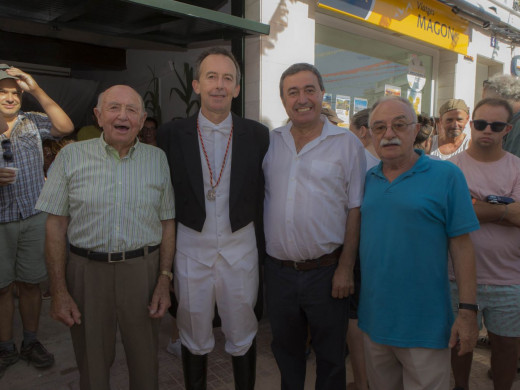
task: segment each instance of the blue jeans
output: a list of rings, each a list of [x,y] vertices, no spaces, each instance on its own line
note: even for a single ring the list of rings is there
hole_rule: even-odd
[[[306,359],[305,352],[308,327],[310,328],[312,343],[316,356],[317,371],[316,376],[316,390],[344,390],[346,386],[345,349],[348,320],[348,299],[340,299],[332,298],[332,279],[337,265],[332,265],[308,271],[298,271],[292,268],[283,266],[268,256],[264,270],[268,313],[273,336],[272,349],[281,373],[281,390],[304,390]]]

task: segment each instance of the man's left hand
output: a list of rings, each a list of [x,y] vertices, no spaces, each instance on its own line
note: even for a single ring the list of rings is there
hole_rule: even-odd
[[[458,347],[458,356],[461,356],[467,353],[472,352],[477,342],[479,332],[475,313],[470,311],[462,310],[459,313],[452,327],[449,343],[450,348]]]
[[[334,274],[332,281],[332,297],[341,299],[345,298],[354,293],[355,286],[354,288],[353,272],[348,270],[344,267],[338,266]]]
[[[168,278],[161,275],[159,278],[153,294],[151,303],[148,307],[149,311],[149,316],[152,318],[162,318],[166,312],[167,309],[171,306],[170,297],[170,292],[169,290],[170,282]]]

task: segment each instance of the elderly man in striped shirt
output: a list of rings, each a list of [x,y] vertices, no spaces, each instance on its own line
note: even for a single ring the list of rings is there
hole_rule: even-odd
[[[103,132],[99,138],[68,145],[59,152],[36,207],[49,214],[46,227],[46,261],[51,284],[52,303],[51,316],[70,327],[80,377],[80,389],[109,390],[110,367],[114,360],[116,331],[119,327],[126,354],[131,389],[158,389],[158,365],[157,352],[159,320],[170,305],[169,292],[175,237],[173,192],[166,157],[160,149],[138,142],[137,137],[146,117],[143,101],[136,91],[127,86],[119,85],[110,88],[100,95],[97,106],[94,110]],[[66,235],[71,243],[67,262]]]

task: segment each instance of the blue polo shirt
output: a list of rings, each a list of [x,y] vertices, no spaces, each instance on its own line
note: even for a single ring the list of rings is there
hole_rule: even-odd
[[[453,319],[450,297],[447,266],[449,238],[465,234],[478,229],[479,224],[471,202],[471,197],[463,174],[460,169],[450,162],[430,159],[421,151],[416,150],[420,157],[413,167],[390,183],[383,174],[381,163],[367,172],[364,199],[361,209],[362,215],[360,249],[362,282],[359,309],[359,326],[376,343],[401,347],[447,348]]]

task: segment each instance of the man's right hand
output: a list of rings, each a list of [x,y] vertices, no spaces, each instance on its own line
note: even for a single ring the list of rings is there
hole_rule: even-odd
[[[69,327],[71,327],[76,324],[81,324],[81,315],[76,304],[68,292],[51,294],[52,299],[51,306],[51,317],[54,319],[63,323]]]
[[[16,175],[16,173],[12,170],[4,168],[0,168],[0,186],[6,186],[11,184],[15,181]]]

